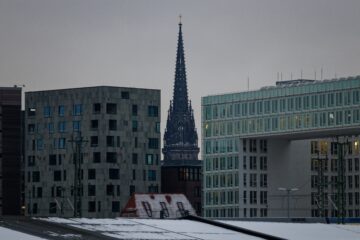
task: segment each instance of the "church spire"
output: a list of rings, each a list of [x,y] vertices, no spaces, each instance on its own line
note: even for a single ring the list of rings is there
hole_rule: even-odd
[[[179,28],[178,41],[176,61],[175,79],[173,95],[173,105],[174,111],[183,113],[187,111],[188,109],[188,95],[187,88],[186,69],[185,62],[184,47],[182,34],[182,30],[181,15],[180,17]]]
[[[188,95],[184,49],[182,31],[181,15],[180,18],[178,40],[176,60],[175,79],[173,93],[173,99],[170,103],[168,114],[167,124],[164,136],[164,146],[163,150],[164,156],[164,160],[182,160],[186,159],[191,160],[197,160],[198,158],[199,149],[197,145],[198,138],[196,130],[192,107],[189,101]]]

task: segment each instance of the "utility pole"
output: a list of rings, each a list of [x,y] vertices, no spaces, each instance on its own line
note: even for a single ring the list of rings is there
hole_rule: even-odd
[[[74,217],[81,217],[82,213],[82,209],[81,205],[82,199],[82,190],[81,171],[82,153],[82,149],[83,143],[88,142],[81,137],[81,132],[79,132],[77,137],[76,138],[72,137],[72,139],[68,141],[73,144],[73,149],[75,144],[74,157],[74,185],[73,189],[74,197]]]
[[[349,142],[344,142],[340,143],[338,139],[337,141],[338,159],[338,173],[336,186],[337,188],[337,202],[338,212],[337,217],[338,223],[340,223],[344,224],[344,220],[346,212],[345,211],[346,198],[345,193],[345,162],[344,160],[345,150],[344,146],[348,146]]]
[[[318,175],[317,189],[318,187],[318,203],[319,213],[319,217],[325,217],[324,211],[325,207],[325,200],[324,187],[328,185],[328,183],[325,183],[324,174],[324,161],[328,161],[327,155],[325,158],[320,158],[320,151],[318,150],[317,169]]]

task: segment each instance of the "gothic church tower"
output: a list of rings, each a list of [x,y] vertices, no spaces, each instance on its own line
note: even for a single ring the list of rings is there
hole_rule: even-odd
[[[164,155],[164,161],[175,160],[198,160],[198,155],[199,151],[198,144],[198,138],[196,130],[193,111],[191,103],[188,99],[187,83],[186,74],[185,61],[182,31],[182,24],[180,20],[179,27],[179,31],[178,40],[176,61],[175,80],[173,92],[173,99],[170,103],[166,128],[164,136],[164,147],[162,151]]]

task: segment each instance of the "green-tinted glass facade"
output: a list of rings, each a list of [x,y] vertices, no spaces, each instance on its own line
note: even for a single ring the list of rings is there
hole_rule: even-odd
[[[280,86],[263,88],[259,90],[246,92],[228,94],[202,97],[202,103],[203,135],[205,140],[209,138],[217,138],[234,136],[249,137],[287,133],[302,132],[314,129],[358,126],[360,122],[360,76],[334,80],[316,81],[312,83],[298,84],[287,84]]]

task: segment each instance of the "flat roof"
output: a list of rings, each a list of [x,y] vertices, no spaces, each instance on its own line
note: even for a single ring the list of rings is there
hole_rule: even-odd
[[[42,92],[57,91],[74,90],[88,89],[93,88],[114,88],[121,89],[138,90],[145,90],[158,91],[160,92],[162,90],[158,89],[152,89],[144,88],[130,87],[114,86],[98,85],[100,86],[96,86],[78,87],[71,88],[55,89],[44,90],[32,91],[28,91],[24,93],[35,93]]]
[[[206,105],[228,103],[240,101],[244,101],[259,100],[269,98],[285,97],[297,95],[312,94],[316,94],[322,92],[345,90],[345,89],[350,90],[354,88],[360,88],[360,76],[353,77],[341,78],[327,80],[317,81],[307,80],[303,79],[299,79],[291,81],[285,81],[285,84],[280,84],[273,86],[269,86],[263,87],[257,90],[238,92],[210,95],[202,97],[202,105]]]

